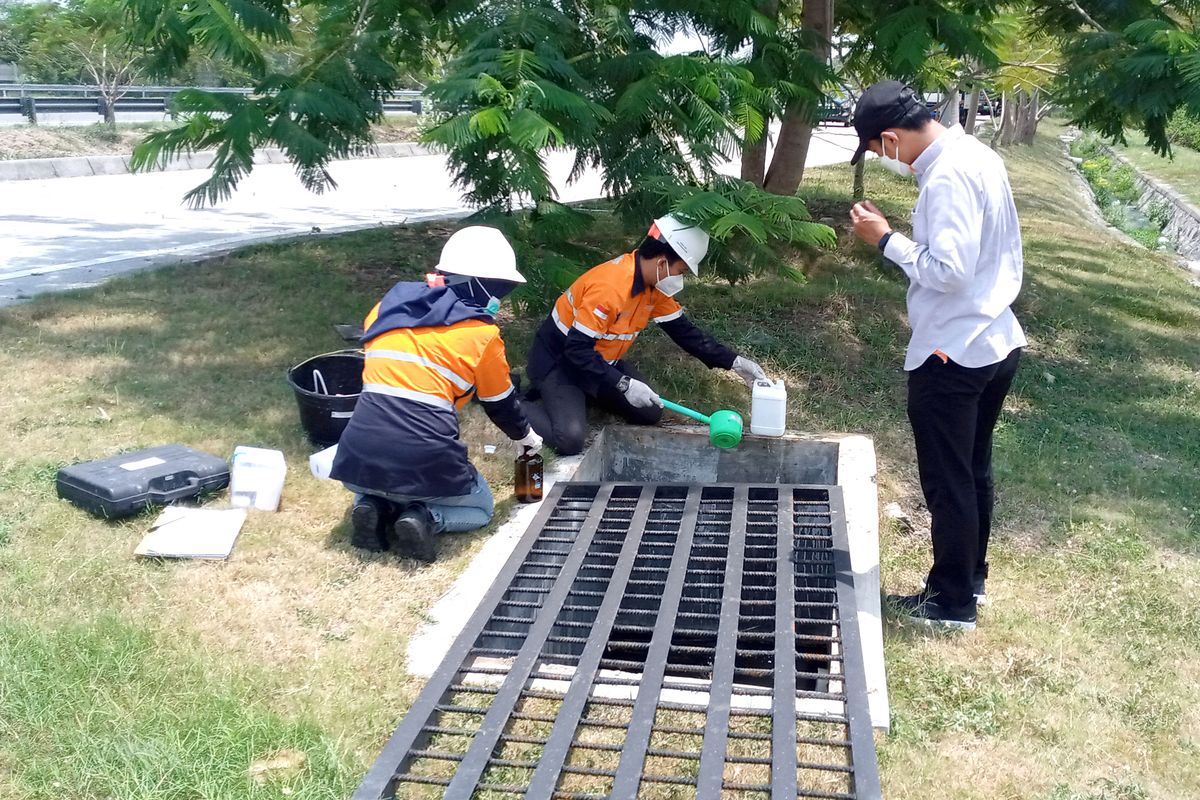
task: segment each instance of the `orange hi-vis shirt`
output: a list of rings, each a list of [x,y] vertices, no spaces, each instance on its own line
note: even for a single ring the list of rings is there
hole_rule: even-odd
[[[462,409],[476,392],[482,402],[493,402],[504,399],[514,392],[502,337],[496,324],[472,318],[443,327],[399,329],[384,333],[369,341],[365,347],[364,392],[394,396],[450,410]],[[365,318],[364,329],[369,329],[378,315],[380,307],[378,303]]]
[[[639,335],[651,321],[658,323],[669,322],[682,316],[684,311],[678,302],[658,291],[648,288],[634,296],[631,292],[637,263],[636,252],[630,252],[595,267],[583,274],[557,300],[550,316],[559,330],[565,337],[572,327],[597,341],[595,349],[604,360],[611,364],[623,358]]]

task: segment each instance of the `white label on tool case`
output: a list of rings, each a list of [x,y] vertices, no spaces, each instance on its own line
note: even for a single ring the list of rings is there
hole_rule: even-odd
[[[125,463],[118,465],[123,469],[129,471],[136,471],[159,465],[166,464],[165,460],[157,457],[151,457],[140,460]]]
[[[333,411],[329,413],[332,419],[348,419],[352,417],[354,411]]]

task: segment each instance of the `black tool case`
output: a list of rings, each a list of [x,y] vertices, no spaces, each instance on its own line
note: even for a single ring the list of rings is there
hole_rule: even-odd
[[[111,518],[130,516],[152,505],[164,505],[221,489],[229,484],[230,468],[226,460],[180,445],[165,445],[62,468],[57,475],[57,495],[96,515]]]

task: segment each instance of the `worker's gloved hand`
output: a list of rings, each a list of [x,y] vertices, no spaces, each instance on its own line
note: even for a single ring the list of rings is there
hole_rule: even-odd
[[[513,441],[518,456],[522,455],[526,452],[527,448],[531,451],[536,452],[541,450],[543,446],[543,438],[530,427],[529,431],[522,439]]]
[[[662,407],[662,400],[648,385],[641,381],[631,378],[629,385],[623,394],[632,407],[645,408],[655,406]]]
[[[753,387],[755,381],[760,379],[765,380],[768,378],[765,372],[758,363],[738,355],[735,359],[730,369],[744,380],[748,387]]]

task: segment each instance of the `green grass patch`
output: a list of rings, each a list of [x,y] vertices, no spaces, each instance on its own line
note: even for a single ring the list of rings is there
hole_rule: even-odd
[[[1169,185],[1189,200],[1192,204],[1200,206],[1200,151],[1178,142],[1173,148],[1170,158],[1157,155],[1141,139],[1138,134],[1131,132],[1128,136],[1129,145],[1117,146],[1117,150],[1130,160],[1141,171]]]
[[[85,625],[64,625],[48,631],[28,623],[0,623],[0,669],[4,674],[1,754],[18,766],[22,796],[33,798],[92,797],[165,798],[191,797],[222,798],[344,798],[351,792],[335,741],[311,724],[286,721],[260,706],[254,697],[252,675],[233,686],[213,682],[203,665],[159,648],[148,631],[112,617],[101,617]],[[250,773],[255,764],[281,752],[292,754],[293,768],[263,771],[256,781]]]
[[[345,490],[307,475],[305,443],[284,373],[303,358],[342,347],[330,325],[358,321],[386,289],[431,267],[451,225],[433,224],[252,248],[205,263],[132,276],[93,290],[57,295],[1,311],[0,393],[0,686],[0,796],[97,798],[347,796],[421,687],[402,658],[410,636],[489,534],[448,537],[432,567],[350,549]],[[1051,132],[1034,147],[1006,151],[1026,246],[1026,287],[1015,309],[1031,341],[996,435],[998,502],[989,596],[978,631],[968,636],[926,636],[889,620],[884,632],[895,734],[879,743],[887,798],[1175,798],[1200,796],[1200,509],[1195,493],[1200,469],[1200,293],[1162,257],[1120,243],[1087,223],[1089,199],[1075,195],[1061,147]],[[929,545],[904,402],[905,278],[847,231],[852,169],[832,166],[808,174],[803,191],[816,219],[831,218],[841,234],[838,248],[813,261],[795,260],[807,282],[763,278],[734,288],[716,281],[689,285],[681,297],[690,316],[788,381],[790,429],[865,432],[877,442],[881,502],[897,501],[918,520],[915,533],[885,526],[881,543],[885,589],[912,592],[928,567]],[[227,456],[238,443],[282,447],[291,467],[280,513],[251,515],[228,564],[138,562],[130,556],[149,519],[106,524],[54,497],[53,476],[60,465],[172,440]],[[664,395],[703,408],[750,409],[741,382],[695,363],[659,333],[649,332],[631,354]],[[535,247],[521,265],[538,287],[501,321],[513,365],[519,366],[547,305],[560,263],[541,260]],[[482,445],[504,443],[477,408],[469,407],[462,435],[501,501],[511,493],[511,456],[483,456]],[[871,166],[866,193],[905,230],[916,187]],[[636,245],[638,234],[603,218],[584,247],[613,254]],[[253,765],[292,750],[306,755],[304,768],[258,785],[246,777]]]

